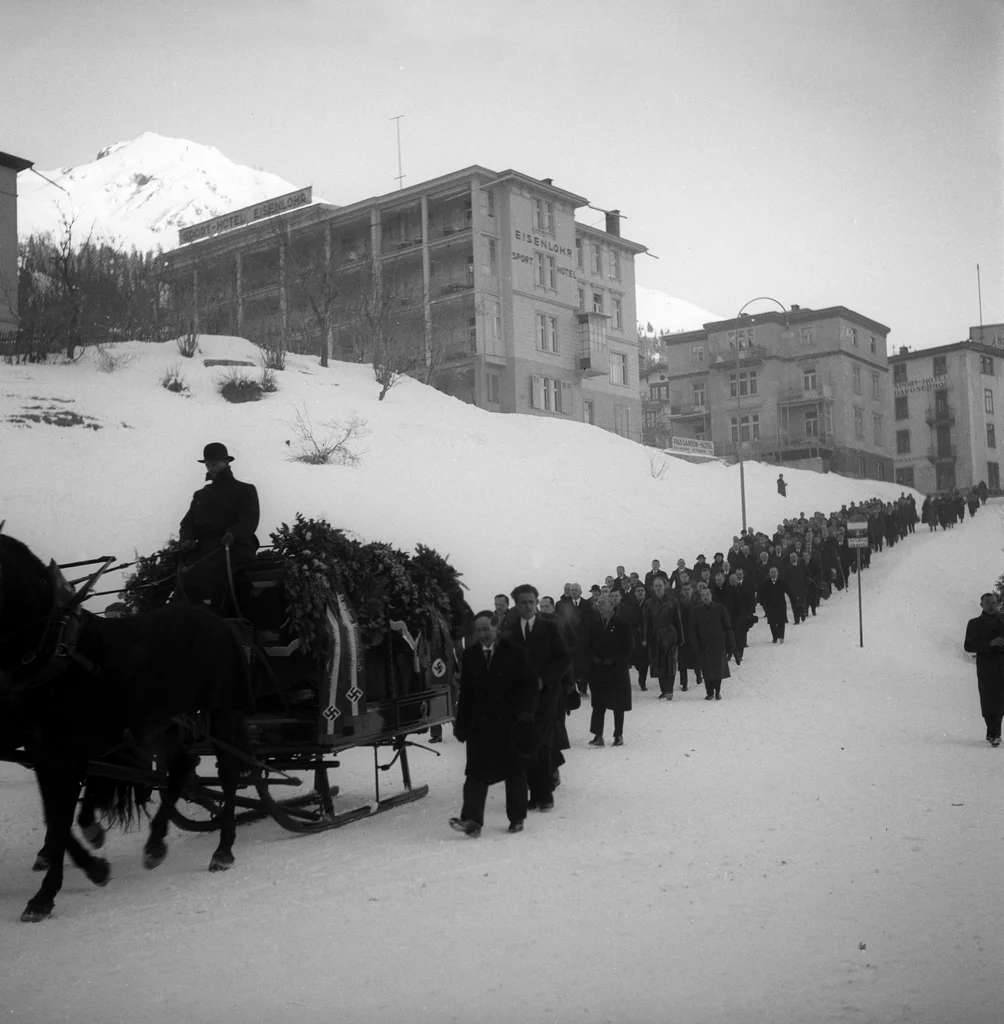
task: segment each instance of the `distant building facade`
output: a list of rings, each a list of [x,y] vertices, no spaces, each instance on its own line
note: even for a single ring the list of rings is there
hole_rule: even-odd
[[[892,375],[896,483],[914,487],[925,493],[970,488],[982,480],[993,490],[1001,488],[996,417],[1004,399],[1001,370],[1004,357],[1004,324],[971,327],[968,340],[914,352],[904,347],[889,359]]]
[[[621,236],[619,211],[607,213],[603,230],[576,222],[575,211],[587,205],[587,199],[520,172],[474,166],[345,207],[314,203],[214,235],[188,228],[184,237],[200,238],[165,255],[163,274],[171,289],[174,314],[201,332],[239,334],[266,345],[279,336],[295,351],[318,351],[323,345],[334,359],[370,360],[374,344],[392,334],[406,338],[413,356],[407,371],[457,398],[491,411],[542,414],[583,420],[641,441],[641,415],[634,259],[646,248]]]
[[[744,457],[871,479],[893,480],[893,463],[890,431],[891,395],[886,351],[889,328],[841,305],[815,311],[794,306],[787,313],[769,312],[706,324],[703,329],[664,336],[659,345],[660,362],[645,373],[644,441],[666,448],[675,436],[713,441],[716,455],[734,460],[742,443]]]
[[[0,151],[0,341],[18,329],[17,194],[17,173],[31,167],[33,162]]]

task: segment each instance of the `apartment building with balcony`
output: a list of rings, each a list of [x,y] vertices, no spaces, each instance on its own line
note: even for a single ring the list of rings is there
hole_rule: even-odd
[[[893,466],[889,428],[891,401],[886,350],[889,328],[840,305],[816,311],[793,306],[787,313],[769,312],[705,324],[703,329],[663,336],[657,349],[661,360],[644,375],[647,392],[643,401],[644,441],[664,446],[675,436],[714,441],[716,455],[736,459],[741,443],[744,456],[797,467],[891,481]]]
[[[895,481],[926,493],[970,488],[982,480],[992,489],[1000,489],[1000,459],[998,455],[997,415],[1004,397],[1001,362],[1004,357],[1004,324],[970,327],[969,339],[953,344],[912,352],[905,346],[889,359],[892,372]]]
[[[634,260],[646,248],[621,236],[619,211],[607,212],[601,228],[576,221],[576,213],[589,205],[584,197],[511,169],[498,172],[476,165],[400,190],[344,206],[316,203],[179,247],[164,256],[164,280],[171,283],[174,311],[208,333],[234,333],[262,343],[279,337],[294,351],[317,351],[323,345],[334,359],[369,360],[368,337],[375,324],[404,340],[414,354],[408,371],[450,395],[488,410],[575,418],[641,440]]]
[[[31,161],[0,151],[0,340],[11,336],[18,330],[18,288],[17,177],[18,173],[33,166]]]

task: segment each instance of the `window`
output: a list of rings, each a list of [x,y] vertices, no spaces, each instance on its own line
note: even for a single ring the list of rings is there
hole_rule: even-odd
[[[864,429],[864,415],[862,409],[854,408],[854,421],[855,437],[860,440],[863,440],[865,436]]]
[[[896,484],[901,486],[914,487],[915,478],[913,467],[897,468],[895,474]]]
[[[727,343],[732,350],[739,351],[747,351],[752,347],[755,341],[755,328],[750,327],[733,331],[726,332]]]
[[[583,400],[583,422],[590,424],[595,424],[594,411],[594,402],[591,400]]]
[[[592,311],[595,313],[604,313],[604,298],[602,292],[592,292]]]
[[[500,378],[498,373],[486,373],[486,401],[491,404],[499,404],[500,400]]]
[[[612,384],[625,385],[629,384],[628,375],[628,357],[626,353],[620,353],[611,351],[609,354],[610,360],[610,380]]]
[[[654,401],[667,401],[669,398],[669,383],[662,383],[650,385],[650,398]]]
[[[497,275],[498,271],[498,245],[496,239],[488,239],[489,271],[491,275]]]
[[[848,336],[850,340],[853,347],[858,347],[858,333],[856,328],[848,328]]]
[[[933,357],[932,372],[935,377],[947,375],[947,356],[942,355]]]
[[[895,419],[900,420],[908,419],[909,415],[908,404],[908,396],[899,396],[894,399]]]
[[[583,246],[581,238],[576,238],[575,242],[577,267],[581,270],[584,266],[583,257]]]
[[[856,469],[858,477],[865,477],[866,473],[866,462],[863,456],[858,456],[856,459]]]
[[[994,414],[994,395],[992,389],[988,388],[984,390],[984,401],[985,413]]]
[[[538,350],[550,353],[558,353],[558,322],[557,317],[537,313],[536,318],[536,346]]]
[[[495,213],[495,195],[493,189],[486,189],[485,191],[487,199],[487,216],[494,219]]]
[[[593,242],[591,247],[592,249],[592,270],[595,275],[602,276],[602,249],[598,242]]]
[[[697,363],[703,363],[705,358],[705,349],[703,344],[696,344],[690,346],[691,361]]]
[[[477,317],[473,316],[468,318],[468,336],[469,350],[471,354],[476,354],[478,350],[477,347]]]
[[[475,263],[473,255],[467,259],[466,278],[466,284],[469,286],[473,286],[475,282]]]
[[[881,393],[880,376],[877,371],[871,371],[872,395],[872,400],[881,401]]]
[[[819,428],[818,413],[816,409],[808,409],[805,414],[805,435],[808,440],[819,438]]]
[[[862,379],[861,368],[858,366],[852,366],[852,386],[855,394],[862,394]]]
[[[704,381],[693,384],[693,403],[695,406],[702,407],[706,405],[706,385]]]
[[[830,405],[824,404],[823,409],[823,427],[825,434],[828,438],[832,437],[833,430],[832,421],[832,410]]]
[[[987,441],[987,446],[990,448],[996,448],[995,431],[995,424],[991,423],[986,423]]]
[[[743,415],[741,419],[742,439],[744,443],[760,440],[759,415],[756,413],[751,415]],[[739,441],[739,420],[734,415],[731,419],[731,431],[732,441],[735,443]]]
[[[502,337],[502,326],[501,303],[499,300],[494,300],[490,299],[487,303],[487,309],[489,332],[492,341],[501,341]]]
[[[993,490],[998,490],[1000,486],[999,462],[987,462],[987,483],[989,488]]]
[[[803,346],[813,346],[815,343],[815,327],[801,327],[799,333],[800,341]]]
[[[554,216],[553,203],[539,198],[535,200],[534,219],[534,226],[537,230],[549,232],[554,232]]]
[[[993,356],[981,355],[981,374],[993,376],[994,374]]]
[[[883,443],[882,439],[883,433],[883,417],[879,414],[873,414],[873,422],[874,444],[880,447]]]
[[[582,287],[578,289],[579,307],[579,311],[585,311],[585,291]]]
[[[619,281],[621,277],[620,266],[620,256],[619,252],[615,250],[611,250],[609,257],[609,278]]]
[[[613,323],[614,329],[619,330],[623,330],[623,300],[618,297],[612,297]]]
[[[905,363],[895,363],[893,369],[893,384],[905,384],[907,381],[907,367]]]
[[[877,461],[876,466],[876,479],[880,481],[885,481],[885,465],[882,461]]]
[[[803,368],[803,390],[807,392],[813,392],[817,390],[817,380],[815,368]]]
[[[757,376],[756,371],[740,371],[738,375],[734,373],[730,374],[730,397],[737,398],[737,376],[738,378],[738,384],[739,396],[757,395],[758,389]]]
[[[570,383],[551,378],[538,375],[531,375],[531,407],[545,411],[572,414],[572,388]]]
[[[623,437],[629,437],[630,433],[629,408],[625,406],[614,406],[614,432]]]
[[[875,336],[871,334],[870,339],[870,354],[877,354],[877,345]]]
[[[556,262],[554,257],[550,256],[546,256],[540,252],[536,252],[536,281],[536,285],[556,291],[557,283]]]

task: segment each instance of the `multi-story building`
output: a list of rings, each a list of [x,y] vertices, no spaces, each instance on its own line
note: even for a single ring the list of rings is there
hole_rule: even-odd
[[[896,481],[926,493],[957,488],[968,489],[982,480],[992,489],[1000,489],[1000,462],[997,452],[996,416],[1004,397],[1000,371],[1004,352],[1004,324],[970,327],[969,338],[958,343],[912,352],[905,346],[889,359],[892,375]]]
[[[165,254],[163,275],[172,285],[174,310],[200,331],[238,334],[263,343],[278,335],[295,351],[326,349],[335,359],[369,360],[375,344],[394,336],[412,353],[408,370],[443,391],[488,410],[573,417],[641,440],[634,260],[645,247],[620,236],[620,211],[607,212],[604,230],[575,221],[575,211],[588,205],[585,198],[511,169],[500,172],[475,165],[407,188],[340,207],[324,203],[304,204],[216,234],[197,225],[181,235],[198,239]]]
[[[816,311],[794,306],[787,313],[769,312],[705,324],[703,329],[664,336],[659,344],[661,362],[647,373],[648,395],[643,407],[646,440],[663,446],[675,436],[713,441],[717,455],[736,459],[740,442],[745,456],[799,467],[891,481],[893,465],[889,427],[891,404],[886,348],[889,328],[840,305]]]
[[[17,209],[17,173],[31,167],[33,162],[0,151],[0,340],[10,336],[18,327]]]

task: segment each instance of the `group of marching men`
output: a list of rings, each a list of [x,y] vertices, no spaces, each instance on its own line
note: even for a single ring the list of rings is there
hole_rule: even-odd
[[[789,602],[795,625],[816,614],[821,601],[845,587],[858,561],[845,529],[849,520],[867,520],[868,547],[860,549],[862,569],[870,564],[870,555],[905,538],[919,520],[914,497],[903,494],[896,502],[871,501],[780,523],[772,536],[746,528],[733,538],[732,546],[709,562],[702,553],[690,568],[682,558],[670,574],[655,559],[644,580],[620,566],[586,597],[579,583],[567,583],[557,602],[528,583],[495,597],[495,609],[479,612],[461,658],[461,685],[453,735],[468,746],[462,812],[449,820],[452,828],[473,838],[481,833],[489,785],[504,781],[509,833],[522,832],[528,810],[551,811],[568,740],[565,718],[588,692],[591,701],[590,746],[603,747],[606,711],[613,712],[613,746],[623,746],[624,713],[632,708],[631,667],[636,669],[640,691],[647,691],[650,676],[658,682],[659,699],[672,701],[678,669],[681,692],[689,689],[689,672],[705,688],[705,701],[720,701],[722,680],[730,677],[730,662],[743,663],[749,629],[759,621],[758,604],[769,625],[773,643],[784,644]]]

